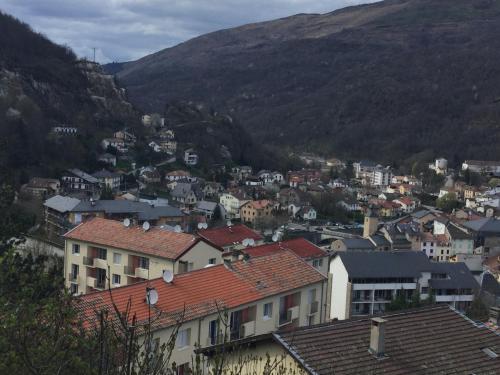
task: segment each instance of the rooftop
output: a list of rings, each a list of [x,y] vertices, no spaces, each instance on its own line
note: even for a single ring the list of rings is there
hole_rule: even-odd
[[[57,211],[63,213],[70,211],[76,206],[80,203],[80,200],[75,198],[59,195],[54,196],[48,199],[44,202],[44,206]]]
[[[155,288],[159,296],[159,300],[154,309],[156,327],[174,325],[182,314],[184,322],[217,312],[218,307],[229,309],[257,301],[270,296],[287,292],[315,283],[323,282],[327,279],[317,271],[291,252],[284,251],[244,261],[233,262],[230,268],[220,264],[215,266],[177,275],[172,283],[166,283],[160,278],[123,287],[112,289],[113,300],[120,311],[124,311],[130,298],[131,304],[131,315],[136,314],[139,321],[145,321],[148,317],[148,306],[144,301],[147,286]],[[104,291],[81,296],[78,303],[80,309],[88,321],[95,319],[95,310],[99,308],[111,308],[109,291]]]
[[[82,201],[71,209],[72,212],[104,212],[107,214],[137,214],[139,220],[156,220],[161,217],[182,217],[183,213],[178,208],[170,206],[153,206],[144,202],[125,200],[127,199],[119,199],[117,200],[99,200],[91,202],[89,201]]]
[[[201,238],[203,238],[216,245],[222,247],[232,245],[236,243],[241,243],[244,239],[249,238],[256,240],[262,240],[262,236],[256,232],[246,226],[242,224],[238,224],[240,225],[235,225],[203,230],[199,231],[198,234]]]
[[[197,241],[195,237],[189,234],[172,232],[153,227],[146,231],[140,226],[132,226],[128,227],[124,226],[122,222],[98,218],[94,218],[82,223],[64,235],[66,239],[76,240],[90,243],[98,245],[133,251],[138,253],[170,259],[176,259],[183,254],[194,245]]]
[[[302,365],[308,374],[341,374],[346,375],[369,374],[400,375],[415,374],[500,374],[500,360],[489,356],[484,349],[487,348],[495,353],[500,353],[500,336],[483,326],[479,327],[458,313],[445,306],[434,307],[394,313],[382,316],[385,321],[385,357],[377,358],[369,352],[371,319],[367,318],[335,322],[323,325],[274,334],[275,339]]]
[[[303,238],[295,238],[297,239],[286,240],[286,241],[246,248],[244,252],[248,254],[252,257],[256,257],[268,255],[280,251],[287,250],[291,251],[301,258],[305,259],[318,258],[327,256],[326,252],[320,248]]]

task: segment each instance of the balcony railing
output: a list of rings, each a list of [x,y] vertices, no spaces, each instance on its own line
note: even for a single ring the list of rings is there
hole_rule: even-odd
[[[84,256],[83,259],[83,264],[86,266],[94,267],[94,259],[95,258],[91,257]]]
[[[207,337],[206,346],[211,346],[221,344],[223,343],[223,336],[221,333],[220,335],[212,336]]]
[[[132,277],[146,279],[150,278],[149,277],[149,269],[145,269],[140,267],[126,266],[124,266],[124,271],[125,275]]]
[[[89,276],[87,276],[87,281],[86,285],[92,288],[96,288],[96,284],[97,282],[96,278]]]
[[[307,308],[308,314],[309,315],[313,315],[317,313],[318,313],[319,309],[319,302],[317,301],[313,301],[315,302],[310,303]]]

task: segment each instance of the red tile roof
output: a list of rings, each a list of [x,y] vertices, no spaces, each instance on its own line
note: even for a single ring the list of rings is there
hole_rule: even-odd
[[[246,205],[250,205],[251,206],[255,209],[257,210],[262,209],[268,207],[271,203],[271,201],[269,200],[253,200],[255,201],[250,201],[244,204],[242,207]]]
[[[243,251],[252,257],[258,257],[268,255],[277,252],[285,250],[291,251],[300,257],[305,259],[325,257],[327,254],[325,251],[303,238],[298,238],[276,243],[266,244],[254,247],[248,247]]]
[[[216,312],[218,308],[232,308],[251,303],[270,296],[287,292],[309,285],[325,281],[325,277],[294,254],[287,251],[281,251],[273,254],[244,261],[233,262],[230,269],[223,265],[214,266],[178,275],[174,279],[170,284],[165,283],[162,278],[154,279],[127,286],[112,289],[111,293],[107,291],[92,293],[79,297],[76,303],[86,326],[92,325],[96,317],[96,311],[111,308],[111,295],[120,312],[125,311],[130,298],[131,306],[131,316],[135,315],[140,322],[148,319],[149,309],[145,301],[146,287],[155,288],[159,296],[159,301],[151,310],[155,327],[163,327],[173,325],[183,316],[183,321],[187,321]]]
[[[246,226],[242,224],[237,225],[223,227],[203,230],[198,232],[199,236],[220,247],[232,245],[235,243],[241,243],[243,239],[250,238],[256,240],[262,240],[262,236],[256,232]]]
[[[113,247],[168,259],[177,259],[189,249],[198,241],[195,236],[189,234],[173,232],[154,227],[151,227],[148,231],[144,231],[141,226],[135,226],[125,227],[122,222],[100,218],[94,218],[84,222],[68,232],[63,236],[67,239],[83,241],[98,245]]]

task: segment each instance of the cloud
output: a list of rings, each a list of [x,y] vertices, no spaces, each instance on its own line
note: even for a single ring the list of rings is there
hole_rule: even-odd
[[[248,23],[269,20],[299,13],[324,13],[346,6],[370,1],[368,0],[190,0],[30,0],[0,0],[0,9],[15,16],[31,25],[33,29],[44,34],[57,43],[70,46],[80,57],[91,57],[96,47],[96,59],[101,62],[122,61],[134,60],[151,53],[174,45],[204,33]]]

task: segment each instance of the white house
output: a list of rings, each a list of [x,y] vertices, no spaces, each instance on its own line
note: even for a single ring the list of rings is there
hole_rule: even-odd
[[[193,166],[198,164],[199,159],[198,154],[194,151],[195,150],[191,148],[184,151],[184,163],[189,166]]]
[[[162,150],[162,149],[160,145],[154,141],[152,141],[149,144],[148,143],[149,147],[153,149],[153,151],[158,153],[163,151]]]

